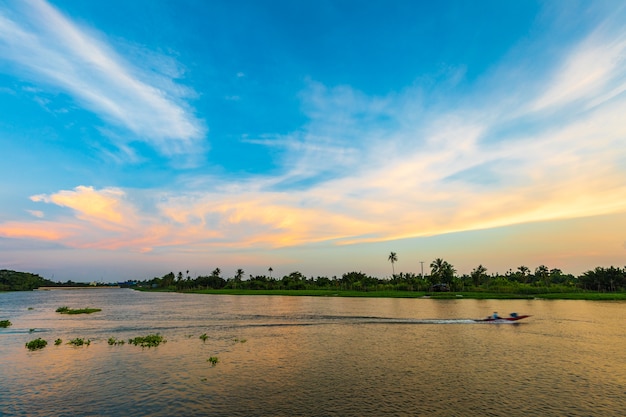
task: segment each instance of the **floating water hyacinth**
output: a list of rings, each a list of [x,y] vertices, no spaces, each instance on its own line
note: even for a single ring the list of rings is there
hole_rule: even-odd
[[[63,306],[56,309],[56,312],[63,314],[89,314],[101,311],[101,309],[95,308],[72,309],[66,306]]]
[[[166,341],[162,336],[158,334],[152,334],[142,337],[136,337],[133,339],[129,339],[129,343],[137,346],[146,347],[155,347],[162,343],[165,343]]]
[[[47,346],[47,341],[40,338],[38,338],[26,343],[25,346],[30,350],[35,350],[42,349]]]

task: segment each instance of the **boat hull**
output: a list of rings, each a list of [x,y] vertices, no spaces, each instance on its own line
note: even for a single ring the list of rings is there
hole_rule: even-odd
[[[495,323],[493,324],[502,323],[514,323],[519,321],[531,316],[527,315],[518,315],[520,316],[510,317],[503,317],[495,319],[491,317],[490,317],[483,319],[478,319],[474,320],[477,322],[486,323]]]

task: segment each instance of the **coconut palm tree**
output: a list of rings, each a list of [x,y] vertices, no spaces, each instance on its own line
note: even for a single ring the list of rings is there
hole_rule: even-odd
[[[392,251],[389,256],[388,259],[391,263],[392,265],[392,271],[394,277],[395,275],[395,270],[394,265],[396,261],[397,263],[398,258],[396,253]]]
[[[433,284],[442,283],[449,285],[451,285],[456,271],[453,266],[446,261],[440,258],[436,258],[430,265],[431,269],[431,280]]]
[[[517,268],[517,269],[522,278],[521,280],[523,283],[527,283],[530,272],[530,269],[526,266],[522,265]]]
[[[237,281],[241,281],[243,276],[245,273],[243,269],[239,268],[236,272],[235,279]]]
[[[470,275],[472,279],[472,281],[475,287],[478,287],[484,280],[486,276],[487,269],[481,264],[473,270]]]

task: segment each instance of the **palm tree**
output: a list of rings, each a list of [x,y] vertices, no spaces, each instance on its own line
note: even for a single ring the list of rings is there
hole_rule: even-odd
[[[538,279],[542,280],[545,286],[548,286],[550,282],[550,273],[548,267],[544,265],[541,265],[535,269],[535,277]]]
[[[392,265],[392,272],[394,277],[395,275],[395,270],[394,265],[396,261],[397,263],[398,258],[396,253],[395,252],[391,252],[388,258]]]
[[[436,280],[440,283],[444,283],[448,285],[451,285],[456,271],[452,265],[440,258],[438,258],[430,264],[431,270],[431,280],[433,284],[438,283],[434,281]]]
[[[530,273],[530,269],[526,266],[522,265],[517,268],[522,278],[522,282],[525,283],[529,282],[528,281],[528,277]]]
[[[473,270],[470,275],[472,279],[474,286],[477,287],[480,285],[486,276],[487,269],[481,264]]]
[[[242,278],[244,274],[245,273],[243,269],[239,268],[236,272],[235,279],[237,281],[241,281]]]

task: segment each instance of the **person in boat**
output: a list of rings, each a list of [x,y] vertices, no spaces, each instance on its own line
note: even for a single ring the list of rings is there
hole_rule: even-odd
[[[501,318],[498,314],[497,312],[494,312],[492,316],[492,319],[496,320]]]

